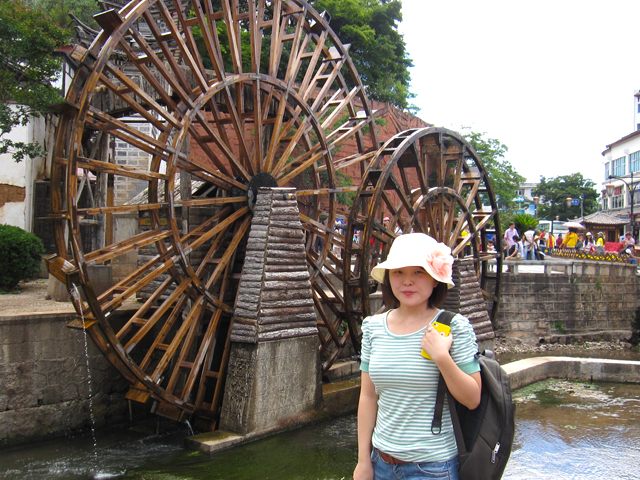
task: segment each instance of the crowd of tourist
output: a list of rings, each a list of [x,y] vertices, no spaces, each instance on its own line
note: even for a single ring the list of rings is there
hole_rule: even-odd
[[[552,232],[536,231],[530,228],[521,236],[515,227],[515,223],[511,222],[504,235],[504,259],[544,260],[548,249],[554,248],[597,253],[605,253],[605,232],[598,232],[595,239],[592,232],[578,232],[577,228],[569,228],[566,233],[555,236]],[[630,263],[637,264],[640,256],[635,249],[636,242],[631,232],[628,232],[620,238],[621,247],[619,252],[628,254]]]

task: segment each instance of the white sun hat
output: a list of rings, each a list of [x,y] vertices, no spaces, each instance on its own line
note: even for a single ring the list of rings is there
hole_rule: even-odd
[[[450,247],[423,233],[412,233],[398,236],[393,243],[386,260],[374,267],[370,277],[383,284],[385,270],[415,266],[423,267],[436,281],[446,284],[450,287],[454,286],[452,278],[452,270],[453,260]]]

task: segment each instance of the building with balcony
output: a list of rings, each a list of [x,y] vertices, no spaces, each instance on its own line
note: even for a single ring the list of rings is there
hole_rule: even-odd
[[[605,158],[603,184],[601,202],[601,210],[612,216],[628,220],[628,226],[625,230],[637,230],[638,218],[640,211],[640,189],[636,188],[640,182],[640,129],[631,133],[608,145],[602,154]]]

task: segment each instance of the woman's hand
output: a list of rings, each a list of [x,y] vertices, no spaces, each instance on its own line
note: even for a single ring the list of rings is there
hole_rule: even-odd
[[[354,480],[374,480],[374,472],[372,464],[369,458],[367,461],[359,461],[354,471],[353,476]]]
[[[452,335],[445,336],[445,334],[436,330],[433,326],[429,325],[426,330],[421,343],[422,349],[436,362],[445,356],[449,356],[449,351],[452,345],[453,341]]]

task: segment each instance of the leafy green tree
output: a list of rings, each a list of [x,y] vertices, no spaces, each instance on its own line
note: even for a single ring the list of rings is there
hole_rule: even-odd
[[[515,210],[516,203],[514,200],[516,196],[515,192],[525,180],[504,157],[509,148],[496,139],[488,138],[486,132],[480,133],[471,131],[469,127],[463,127],[463,135],[468,142],[472,145],[489,174],[489,178],[500,210],[510,211]]]
[[[86,25],[94,29],[100,30],[100,28],[93,18],[95,14],[99,13],[100,8],[96,0],[24,0],[24,5],[34,10],[40,10],[49,16],[54,23],[63,28],[69,29],[71,35],[71,30],[75,25],[71,15],[73,15]]]
[[[351,44],[349,52],[370,98],[390,103],[400,109],[416,112],[417,108],[408,101],[416,96],[409,91],[410,83],[409,69],[413,64],[409,56],[402,35],[397,31],[398,23],[402,21],[401,0],[316,0],[311,3],[317,11],[326,10],[331,16],[331,26],[343,44]]]
[[[57,26],[41,12],[27,8],[19,1],[0,1],[0,101],[0,153],[11,152],[14,160],[20,162],[25,156],[32,158],[43,154],[42,149],[38,143],[15,142],[7,135],[14,127],[27,124],[31,117],[37,117],[48,112],[48,106],[61,100],[56,89],[52,84],[60,73],[61,61],[51,56],[53,51],[66,43],[69,35],[67,31]]]
[[[581,215],[580,205],[567,207],[566,202],[566,198],[578,199],[583,195],[583,207],[585,216],[596,211],[598,203],[598,194],[595,188],[595,183],[590,180],[585,180],[581,173],[574,173],[574,174],[549,178],[541,177],[539,185],[532,191],[533,195],[540,197],[540,202],[538,206],[538,217],[554,220],[557,215],[562,220],[573,219]]]

